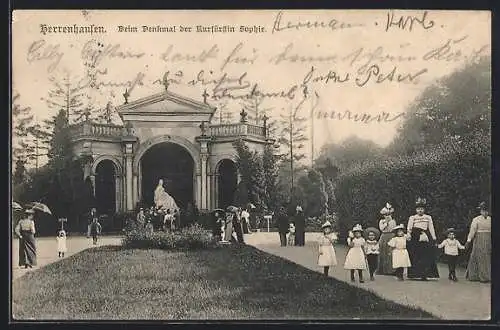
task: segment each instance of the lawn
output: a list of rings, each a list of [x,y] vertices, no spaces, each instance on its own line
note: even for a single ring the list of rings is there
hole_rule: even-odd
[[[171,252],[160,250],[129,250],[119,247],[104,247],[87,250],[14,280],[12,308],[15,319],[60,319],[118,319],[161,320],[184,319],[343,319],[430,319],[435,318],[426,312],[409,308],[380,298],[373,294],[299,266],[293,263],[248,246],[241,247],[226,246],[215,249],[185,252]]]

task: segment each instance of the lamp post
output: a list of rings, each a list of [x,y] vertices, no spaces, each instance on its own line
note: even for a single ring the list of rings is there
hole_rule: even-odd
[[[61,230],[64,230],[64,223],[67,222],[67,218],[59,218],[58,220],[61,224]]]

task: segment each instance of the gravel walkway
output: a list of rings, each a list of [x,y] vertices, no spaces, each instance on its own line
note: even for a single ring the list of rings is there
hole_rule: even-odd
[[[375,276],[375,281],[357,282],[352,284],[375,293],[381,297],[408,306],[416,306],[438,317],[448,320],[489,320],[491,313],[491,288],[490,284],[470,282],[465,279],[465,269],[457,269],[458,282],[449,281],[447,277],[448,271],[447,266],[443,264],[438,264],[441,279],[425,282],[408,280],[401,282],[390,276]],[[278,233],[266,233],[262,232],[246,235],[246,242],[264,251],[284,258],[310,269],[322,272],[322,268],[317,266],[317,248],[315,244],[317,233],[306,233],[306,247],[280,247]],[[338,266],[330,270],[330,275],[337,279],[351,284],[349,272],[343,269],[343,264],[348,247],[337,245],[336,250]]]
[[[12,266],[12,271],[11,275],[13,280],[23,275],[28,272],[32,271],[61,259],[58,257],[56,237],[52,238],[43,237],[43,238],[36,238],[37,256],[37,261],[38,265],[30,269],[25,269],[18,266],[19,250],[19,239],[13,239],[11,264]],[[65,258],[89,248],[95,247],[92,243],[92,239],[80,236],[70,237],[67,238],[67,245],[68,251],[65,255]],[[104,236],[100,238],[97,246],[108,245],[121,245],[121,237]]]

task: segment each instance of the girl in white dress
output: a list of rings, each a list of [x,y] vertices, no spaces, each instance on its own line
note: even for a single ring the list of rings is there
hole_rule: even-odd
[[[396,275],[399,281],[403,281],[404,280],[403,276],[405,268],[411,267],[411,264],[408,252],[406,248],[407,236],[404,232],[404,225],[399,225],[393,228],[393,230],[396,234],[388,243],[389,247],[393,248],[392,253],[392,264],[394,269],[396,269]]]
[[[345,269],[350,270],[351,282],[355,282],[355,271],[357,270],[360,283],[364,283],[363,276],[363,270],[367,269],[366,259],[364,249],[366,242],[362,235],[363,230],[361,225],[358,224],[353,227],[352,231],[349,232],[349,236],[347,240],[348,245],[350,248],[346,256],[344,267]]]
[[[332,226],[330,222],[326,221],[322,226],[323,231],[323,235],[320,235],[318,242],[318,250],[319,254],[318,261],[318,266],[323,267],[325,276],[328,276],[329,268],[337,265],[336,255],[334,245],[338,238],[337,234],[332,231]]]
[[[60,230],[56,239],[57,243],[58,256],[60,257],[64,257],[65,252],[67,252],[66,237],[66,233],[64,230]]]

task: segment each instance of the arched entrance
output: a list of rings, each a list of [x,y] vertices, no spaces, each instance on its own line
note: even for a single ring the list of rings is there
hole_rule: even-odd
[[[193,203],[194,191],[194,161],[189,152],[183,147],[175,143],[169,142],[163,142],[154,145],[147,150],[141,158],[140,162],[141,176],[141,189],[142,203],[147,206],[154,205],[154,191],[158,183],[159,179],[163,179],[165,191],[171,195],[181,209],[185,208],[189,203]]]
[[[217,176],[218,180],[217,184],[218,188],[217,195],[218,196],[217,203],[219,208],[225,208],[230,205],[234,204],[235,195],[237,187],[237,182],[238,180],[236,164],[232,160],[228,159],[224,159],[219,162],[217,169]]]
[[[104,214],[111,215],[116,212],[116,192],[117,174],[115,164],[110,159],[103,159],[97,165],[95,171],[95,204],[98,214]]]

